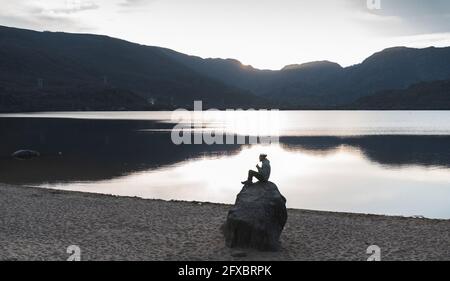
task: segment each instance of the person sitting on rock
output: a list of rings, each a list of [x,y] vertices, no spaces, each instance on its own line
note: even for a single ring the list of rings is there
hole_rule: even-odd
[[[245,185],[249,185],[253,184],[253,176],[261,182],[268,182],[270,175],[271,171],[270,162],[267,158],[267,154],[261,154],[259,157],[260,162],[262,162],[262,166],[256,165],[256,167],[258,171],[257,172],[253,170],[249,170],[248,175],[248,179],[245,181],[241,183]]]

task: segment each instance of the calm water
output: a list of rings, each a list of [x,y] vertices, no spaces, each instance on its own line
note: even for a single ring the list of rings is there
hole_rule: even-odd
[[[374,112],[292,111],[271,113],[269,118],[258,113],[233,113],[225,119],[223,114],[211,113],[193,119],[197,123],[202,122],[203,126],[194,132],[217,130],[245,135],[277,132],[280,136],[279,143],[268,145],[174,145],[170,138],[172,112],[66,113],[14,114],[0,115],[0,183],[24,184],[41,187],[153,198],[232,203],[241,188],[240,181],[245,178],[247,170],[255,166],[260,152],[268,152],[272,165],[272,179],[286,197],[290,208],[412,216],[417,215],[434,218],[450,218],[450,111],[423,112]],[[39,150],[42,154],[40,158],[27,161],[14,160],[10,156],[12,152],[23,148]],[[178,118],[187,123],[188,112]]]

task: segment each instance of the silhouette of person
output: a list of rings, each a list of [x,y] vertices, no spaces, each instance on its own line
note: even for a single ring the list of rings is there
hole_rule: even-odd
[[[248,179],[246,180],[241,183],[245,185],[249,185],[253,184],[253,177],[255,177],[258,181],[263,182],[268,182],[268,181],[270,177],[271,169],[270,162],[267,158],[267,154],[261,154],[259,157],[260,162],[262,162],[262,166],[256,165],[256,167],[258,171],[250,170],[249,169],[248,175]]]

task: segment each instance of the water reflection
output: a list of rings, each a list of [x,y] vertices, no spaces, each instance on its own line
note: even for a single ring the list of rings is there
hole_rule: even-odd
[[[170,135],[165,132],[141,132],[142,128],[164,128],[168,126],[150,121],[103,120],[47,119],[0,119],[0,126],[3,136],[0,148],[0,182],[9,183],[34,184],[77,181],[95,181],[109,179],[136,172],[174,164],[189,159],[199,158],[205,155],[224,155],[238,152],[239,146],[235,145],[209,145],[176,146],[170,140]],[[19,161],[10,158],[11,153],[23,147],[41,152],[42,157],[28,161]]]
[[[404,135],[377,135],[373,136],[345,137],[283,137],[280,141],[287,150],[294,151],[300,150],[322,154],[333,153],[339,148],[345,146],[359,149],[370,161],[389,166],[406,166],[417,165],[431,167],[443,167],[450,168],[450,136],[428,136],[414,135],[410,136]]]
[[[404,215],[421,215],[437,218],[450,218],[450,190],[448,182],[450,172],[446,169],[431,169],[415,166],[392,169],[387,169],[378,165],[374,165],[362,156],[359,150],[342,147],[330,154],[320,156],[299,151],[290,152],[277,145],[263,146],[244,147],[237,155],[199,158],[194,161],[184,161],[177,164],[149,171],[144,171],[105,181],[89,183],[78,183],[66,185],[46,185],[46,187],[54,188],[150,198],[186,200],[232,203],[241,187],[239,182],[245,178],[247,169],[255,164],[255,158],[261,150],[269,153],[273,167],[272,180],[277,183],[288,200],[288,207],[319,210]]]
[[[0,129],[2,140],[0,147],[0,183],[25,184],[55,188],[151,198],[189,200],[232,203],[241,186],[239,182],[244,179],[247,170],[254,167],[257,156],[262,150],[270,155],[273,168],[272,180],[278,184],[288,199],[288,207],[322,210],[405,215],[422,215],[439,218],[450,218],[450,136],[392,135],[348,136],[289,136],[280,138],[280,143],[267,146],[255,145],[193,145],[175,146],[170,140],[170,135],[166,130],[169,124],[148,120],[107,120],[35,118],[0,118]],[[42,152],[42,157],[29,161],[14,160],[9,155],[22,147]]]

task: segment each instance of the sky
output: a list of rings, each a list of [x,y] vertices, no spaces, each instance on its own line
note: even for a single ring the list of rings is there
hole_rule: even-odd
[[[395,46],[422,47],[434,46],[439,47],[450,46],[450,0],[444,0],[44,0],[0,0],[0,25],[44,31],[57,31],[101,34],[119,38],[146,45],[166,47],[181,52],[202,57],[227,58],[239,59],[243,64],[263,69],[280,69],[286,65],[303,63],[311,61],[328,60],[347,66],[359,63],[372,54],[386,48]]]

